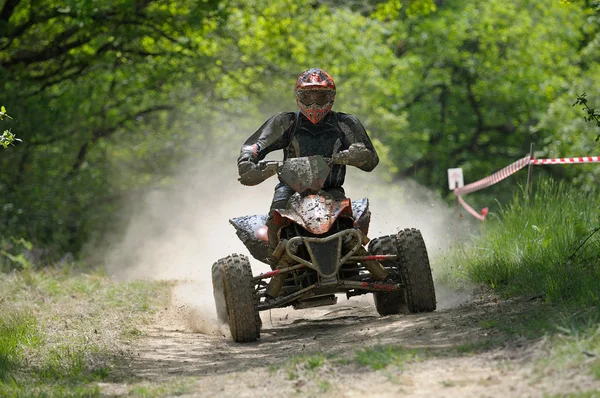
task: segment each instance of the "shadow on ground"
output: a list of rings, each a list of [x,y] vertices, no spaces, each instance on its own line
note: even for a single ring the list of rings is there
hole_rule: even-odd
[[[380,346],[400,346],[407,349],[416,348],[425,350],[432,355],[457,356],[498,348],[522,348],[535,338],[551,330],[553,309],[537,301],[524,300],[502,301],[487,293],[460,307],[430,313],[379,317],[371,304],[351,305],[347,302],[336,306],[298,311],[283,309],[263,314],[263,326],[261,338],[258,342],[245,344],[234,343],[226,336],[200,334],[186,331],[182,328],[152,327],[144,338],[133,347],[134,355],[126,360],[115,373],[124,378],[155,381],[175,376],[199,376],[231,373],[281,364],[295,356],[319,353],[337,358],[352,358],[357,352],[366,348]]]

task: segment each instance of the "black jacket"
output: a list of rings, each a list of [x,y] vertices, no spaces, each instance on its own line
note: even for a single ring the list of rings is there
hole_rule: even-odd
[[[257,162],[265,157],[269,153],[276,150],[284,150],[284,160],[291,158],[318,155],[329,158],[335,153],[348,149],[352,143],[363,143],[372,153],[371,159],[360,168],[365,171],[371,171],[377,166],[379,159],[375,150],[364,128],[358,119],[354,115],[330,111],[319,123],[313,124],[300,113],[288,112],[282,112],[270,118],[250,137],[246,141],[241,149],[238,163],[242,161],[250,161]],[[330,176],[325,183],[324,188],[341,187],[344,182],[346,169],[344,165],[334,165]]]

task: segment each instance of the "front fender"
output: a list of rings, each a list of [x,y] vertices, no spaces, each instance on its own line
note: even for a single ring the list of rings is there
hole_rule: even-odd
[[[233,218],[229,220],[230,224],[236,229],[236,233],[246,247],[254,258],[264,263],[269,264],[268,258],[271,252],[268,242],[266,222],[268,215],[253,215],[251,216],[246,216]]]
[[[307,231],[316,235],[320,235],[329,231],[339,216],[343,214],[352,217],[352,209],[350,200],[346,199],[339,201],[334,200],[332,196],[322,191],[318,194],[314,194],[303,196],[295,194],[291,197],[286,210],[275,210],[275,223],[278,225],[284,225],[286,219],[301,226]]]

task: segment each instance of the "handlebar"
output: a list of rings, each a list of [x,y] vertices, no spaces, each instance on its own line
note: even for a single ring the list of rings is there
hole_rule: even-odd
[[[259,161],[256,168],[248,171],[240,176],[238,180],[244,185],[251,186],[257,185],[259,184],[268,178],[276,174],[283,163],[279,161]]]
[[[286,161],[279,161],[267,160],[259,161],[256,168],[249,171],[240,176],[238,180],[244,185],[251,186],[257,185],[274,175],[279,173],[286,163],[295,159],[303,159],[301,158],[293,158]],[[321,157],[329,167],[333,164],[333,159]]]
[[[266,160],[265,160],[257,162],[258,169],[263,170],[272,167],[277,166],[277,169],[280,169],[284,165],[286,161]],[[329,166],[330,166],[334,163],[332,158],[328,158],[320,156],[327,164]],[[299,158],[291,158],[294,159],[301,159]],[[288,161],[290,160],[292,159],[288,159]],[[309,158],[311,157],[306,157]]]

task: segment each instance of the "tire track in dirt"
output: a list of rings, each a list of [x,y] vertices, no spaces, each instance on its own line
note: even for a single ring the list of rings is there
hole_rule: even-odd
[[[523,306],[496,299],[489,295],[481,295],[464,305],[431,313],[379,317],[370,298],[346,299],[334,306],[302,310],[280,309],[262,313],[263,325],[261,339],[255,343],[241,344],[235,343],[220,331],[215,330],[213,334],[201,334],[187,329],[181,312],[171,309],[160,314],[158,321],[147,330],[147,336],[133,346],[134,354],[123,371],[124,379],[165,383],[181,378],[194,380],[188,396],[272,397],[296,395],[354,397],[365,396],[475,396],[536,396],[582,390],[594,386],[594,381],[584,375],[535,375],[532,360],[542,355],[541,343],[505,336],[501,333],[481,326],[481,321],[492,316],[513,316],[523,310]],[[351,361],[357,351],[381,345],[400,346],[407,349],[422,349],[429,353],[423,360],[410,362],[401,368],[391,367],[375,371]],[[312,373],[292,368],[296,376],[290,379],[290,357],[320,353],[338,359],[347,358],[346,362],[329,362]],[[118,396],[119,384],[105,386],[104,393]],[[469,351],[468,347],[488,344],[490,348]]]
[[[139,376],[151,378],[170,373],[188,375],[206,374],[248,369],[259,363],[264,366],[278,364],[295,355],[319,352],[326,354],[336,354],[369,346],[391,344],[401,345],[409,348],[416,347],[447,348],[459,341],[473,339],[479,332],[476,325],[468,326],[466,321],[461,327],[457,327],[462,316],[473,316],[477,311],[473,306],[462,310],[442,311],[434,313],[379,317],[370,299],[354,299],[332,306],[294,311],[290,307],[261,313],[263,324],[260,341],[244,344],[234,343],[226,333],[226,327],[211,334],[199,334],[188,330],[183,318],[177,320],[179,311],[168,311],[162,314],[162,319],[148,330],[148,335],[137,350],[137,357],[131,365]],[[183,360],[190,364],[182,367]]]

